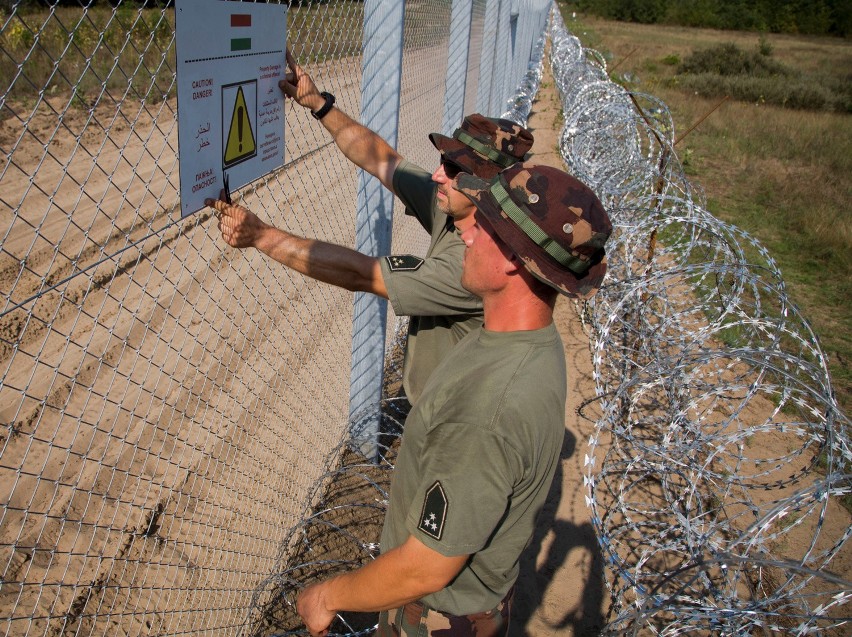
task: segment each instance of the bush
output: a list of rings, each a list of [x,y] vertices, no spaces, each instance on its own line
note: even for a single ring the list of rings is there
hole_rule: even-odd
[[[852,99],[814,78],[788,78],[743,76],[724,76],[711,73],[678,76],[671,82],[678,88],[692,92],[706,98],[722,97],[728,95],[735,100],[759,104],[767,104],[794,109],[848,112],[852,109]]]
[[[852,112],[852,74],[804,74],[788,68],[771,58],[771,46],[762,39],[754,51],[745,51],[733,44],[722,44],[691,53],[678,67],[672,85],[708,98],[721,97],[727,95],[737,100],[761,104],[765,103],[788,108],[844,112]]]
[[[718,10],[718,6],[714,0],[690,0],[686,2],[682,1],[671,2],[668,7],[666,12],[665,21],[672,24],[676,24],[689,27],[700,27],[719,28],[721,23],[717,14]]]
[[[694,52],[681,63],[677,70],[678,74],[697,74],[712,73],[724,76],[732,76],[747,75],[760,77],[785,76],[791,73],[782,64],[770,58],[768,54],[763,53],[763,49],[750,52],[743,50],[733,43],[720,44],[700,51]]]
[[[2,34],[2,40],[0,40],[9,50],[16,52],[23,52],[29,50],[32,46],[35,40],[35,36],[33,30],[21,22],[15,21],[10,24]]]

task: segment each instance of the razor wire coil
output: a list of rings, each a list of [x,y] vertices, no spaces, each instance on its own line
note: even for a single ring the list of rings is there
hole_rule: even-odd
[[[583,48],[555,11],[551,29],[553,73],[561,93],[565,119],[560,145],[568,170],[595,190],[610,212],[616,230],[608,247],[608,278],[590,306],[594,371],[602,410],[586,453],[587,499],[609,571],[611,618],[605,634],[689,634],[697,630],[729,635],[768,630],[801,635],[838,629],[848,623],[852,583],[829,574],[832,561],[845,547],[851,529],[828,528],[829,508],[852,489],[849,422],[834,400],[825,357],[812,330],[788,296],[778,267],[758,241],[707,213],[702,191],[690,185],[676,157],[673,123],[666,106],[651,96],[632,93],[606,78],[604,57]]]

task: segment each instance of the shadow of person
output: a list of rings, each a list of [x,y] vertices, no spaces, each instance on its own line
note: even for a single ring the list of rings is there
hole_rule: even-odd
[[[561,630],[576,636],[590,636],[599,634],[605,623],[601,608],[604,592],[603,560],[593,526],[590,522],[577,524],[557,517],[564,486],[564,464],[575,452],[576,438],[566,430],[559,462],[547,499],[538,517],[533,537],[520,557],[520,573],[513,602],[509,637],[532,637],[530,621],[539,610],[537,621],[543,622],[555,633]],[[581,548],[588,557],[578,569],[576,576],[568,576],[572,586],[582,586],[582,592],[577,599],[569,590],[557,596],[559,600],[564,600],[558,608],[551,604],[545,613],[545,596],[550,585],[560,585],[555,579],[558,569],[573,568],[566,561],[574,548]],[[582,497],[582,479],[577,477],[578,496]],[[572,597],[578,600],[572,607],[566,607]]]

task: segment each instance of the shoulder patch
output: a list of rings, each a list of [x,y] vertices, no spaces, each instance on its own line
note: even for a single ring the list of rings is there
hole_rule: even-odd
[[[391,271],[416,271],[423,264],[424,259],[411,255],[390,255],[385,257],[386,260]]]
[[[448,509],[448,502],[444,491],[439,481],[436,481],[426,492],[419,524],[418,529],[437,540],[441,539]]]

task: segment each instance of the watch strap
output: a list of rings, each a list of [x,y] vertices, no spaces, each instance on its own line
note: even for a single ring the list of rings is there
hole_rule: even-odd
[[[319,94],[325,98],[325,102],[323,106],[316,111],[311,111],[311,113],[315,119],[320,120],[329,112],[335,103],[335,96],[328,92],[323,91]]]

